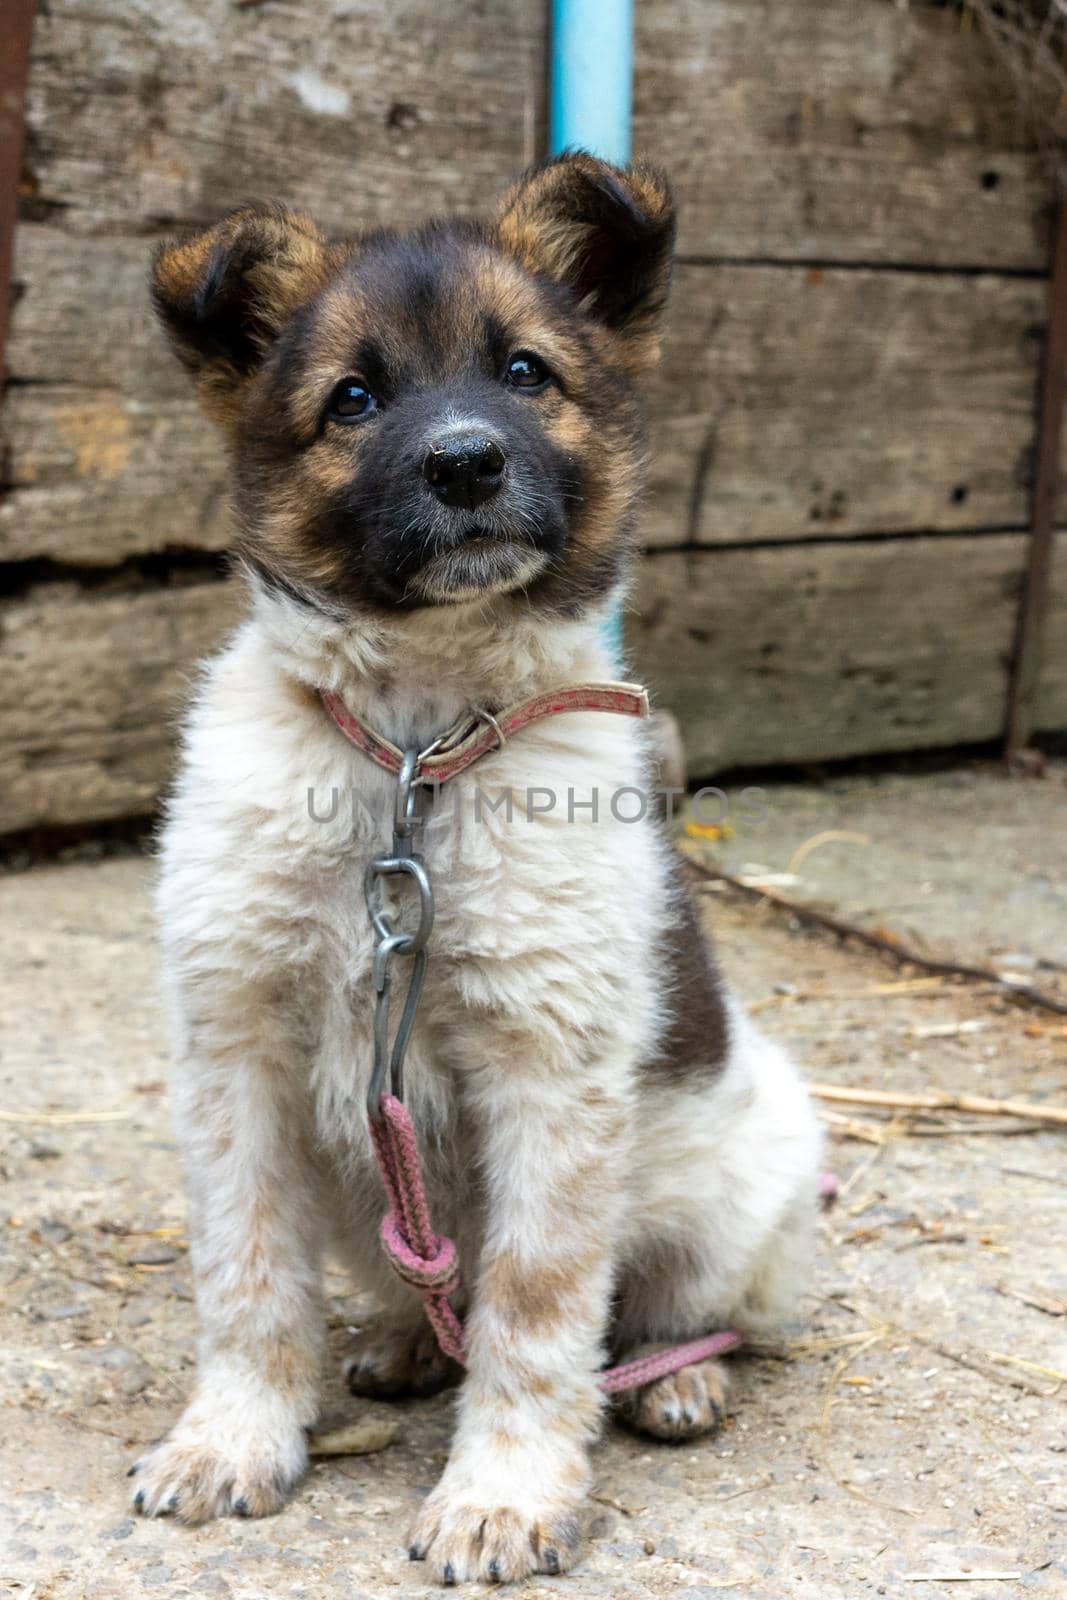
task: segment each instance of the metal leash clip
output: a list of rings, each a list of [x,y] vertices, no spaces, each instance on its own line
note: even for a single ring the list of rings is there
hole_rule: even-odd
[[[391,853],[373,858],[364,872],[364,892],[367,909],[378,940],[373,957],[373,983],[375,991],[374,1060],[367,1101],[368,1113],[375,1122],[381,1119],[381,1100],[388,1081],[388,1091],[398,1099],[403,1099],[403,1065],[425,978],[426,946],[434,921],[433,892],[425,865],[414,849],[414,835],[424,820],[418,809],[419,784],[416,776],[423,753],[413,750],[406,751],[397,780]],[[406,878],[417,891],[419,919],[414,931],[406,932],[394,927],[384,907],[383,879]],[[398,1028],[390,1051],[389,1032],[392,974],[390,964],[395,955],[412,956],[411,973]]]

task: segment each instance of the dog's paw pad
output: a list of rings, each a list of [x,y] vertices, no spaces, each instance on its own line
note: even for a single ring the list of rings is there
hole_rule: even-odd
[[[716,1431],[722,1424],[725,1412],[727,1381],[725,1369],[719,1361],[706,1360],[682,1368],[677,1372],[619,1397],[615,1405],[617,1416],[631,1427],[657,1438],[673,1441],[685,1440]]]
[[[572,1509],[546,1510],[540,1514],[524,1512],[514,1507],[483,1508],[472,1505],[440,1504],[432,1495],[420,1518],[412,1546],[412,1559],[427,1560],[433,1577],[445,1586],[472,1581],[500,1584],[518,1580],[534,1573],[559,1574],[574,1562],[580,1542],[580,1527]]]
[[[355,1335],[352,1348],[343,1365],[343,1375],[352,1393],[365,1397],[382,1399],[406,1396],[427,1397],[458,1381],[461,1369],[441,1351],[429,1325],[416,1329],[390,1327],[384,1324],[372,1324]]]

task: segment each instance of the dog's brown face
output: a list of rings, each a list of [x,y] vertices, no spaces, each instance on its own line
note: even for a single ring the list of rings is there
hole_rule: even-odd
[[[408,236],[380,232],[355,241],[328,243],[308,218],[276,208],[245,208],[187,242],[165,247],[154,264],[153,300],[179,354],[196,375],[207,410],[224,427],[232,447],[239,549],[267,580],[332,611],[408,609],[506,592],[552,610],[578,610],[614,583],[630,545],[640,462],[639,386],[656,355],[656,326],[667,292],[674,215],[665,181],[649,168],[620,171],[582,154],[537,168],[517,184],[491,224],[432,224]]]

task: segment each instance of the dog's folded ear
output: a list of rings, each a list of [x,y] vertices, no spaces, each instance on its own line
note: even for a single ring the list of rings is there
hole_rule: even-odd
[[[638,163],[622,170],[579,150],[562,155],[528,172],[507,194],[495,222],[501,243],[531,270],[541,272],[568,286],[584,311],[625,337],[638,361],[655,359],[657,322],[666,302],[675,230],[675,210],[667,178],[653,166]]]
[[[180,359],[197,377],[206,409],[220,422],[227,421],[236,391],[255,370],[288,317],[316,292],[324,277],[327,243],[310,217],[276,206],[249,206],[233,211],[214,226],[185,239],[164,244],[157,252],[152,267],[151,290],[154,306]]]

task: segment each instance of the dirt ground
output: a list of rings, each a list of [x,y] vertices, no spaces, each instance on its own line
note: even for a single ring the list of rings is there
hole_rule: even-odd
[[[598,1452],[585,1558],[572,1576],[528,1581],[524,1593],[637,1600],[668,1595],[849,1600],[868,1594],[943,1600],[1067,1594],[1067,1130],[942,1113],[921,1123],[835,1106],[828,1159],[844,1185],[837,1209],[825,1217],[806,1324],[778,1346],[731,1357],[735,1380],[726,1430],[700,1445],[655,1446],[610,1428]],[[0,1593],[35,1597],[420,1596],[431,1592],[405,1554],[408,1518],[446,1459],[451,1399],[377,1407],[328,1389],[328,1422],[386,1410],[400,1418],[400,1438],[380,1454],[318,1462],[283,1514],[263,1522],[226,1521],[195,1531],[129,1516],[124,1472],[133,1456],[174,1419],[193,1377],[194,1328],[178,1162],[165,1102],[166,1058],[148,891],[151,863],[135,857],[67,863],[0,878],[0,1141],[0,1389]],[[850,918],[1014,971],[1067,999],[1067,768],[1015,785],[986,770],[773,787],[767,820],[723,845],[733,869],[777,873],[791,895],[833,905]],[[724,889],[704,897],[728,973],[769,1030],[792,1044],[813,1082],[909,1090],[936,1088],[1065,1103],[1067,1018],[1013,1004],[983,984],[930,981]],[[361,1307],[355,1286],[331,1276],[334,1371]],[[826,840],[798,860],[798,847],[831,829],[868,840]]]

